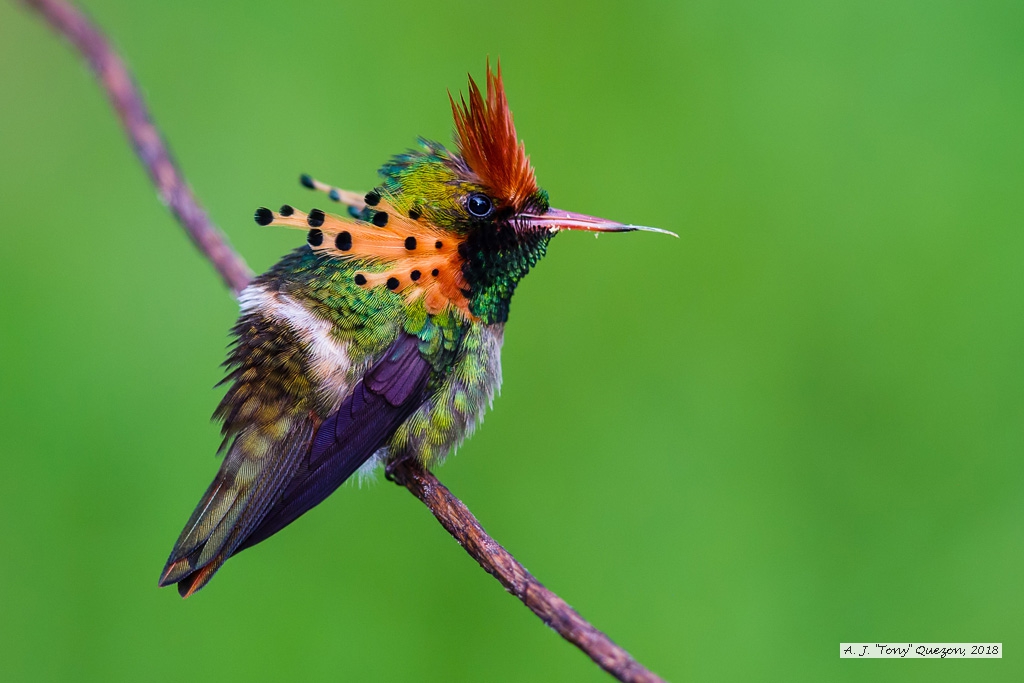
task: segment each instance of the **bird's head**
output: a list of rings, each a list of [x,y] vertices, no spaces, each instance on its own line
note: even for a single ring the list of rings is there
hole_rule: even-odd
[[[336,258],[365,260],[368,267],[354,274],[356,283],[366,287],[384,286],[407,297],[411,303],[422,297],[428,310],[435,313],[450,303],[468,317],[492,324],[507,320],[510,299],[518,282],[545,253],[550,239],[561,230],[616,232],[639,230],[669,233],[655,228],[619,223],[550,207],[547,191],[540,188],[522,142],[518,139],[502,82],[500,65],[495,73],[487,66],[486,97],[470,77],[468,101],[449,97],[454,117],[456,152],[421,138],[420,148],[394,157],[379,170],[384,182],[365,195],[344,191],[303,176],[303,185],[327,192],[331,198],[349,206],[348,216],[337,216],[315,209],[307,215],[286,206],[276,213],[263,208],[256,212],[257,223],[310,228],[308,241],[313,248]]]

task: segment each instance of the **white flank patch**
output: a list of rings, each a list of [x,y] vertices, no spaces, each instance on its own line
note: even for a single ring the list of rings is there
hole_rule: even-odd
[[[331,336],[333,324],[329,321],[319,317],[291,297],[280,293],[268,291],[262,287],[250,286],[241,293],[239,300],[242,314],[258,309],[267,316],[287,323],[307,346],[310,357],[311,369],[318,380],[323,391],[336,397],[339,402],[349,389],[348,378],[352,364],[347,349],[347,343],[340,342]]]
[[[356,471],[355,476],[359,489],[365,484],[376,484],[378,471],[384,466],[390,449],[386,446],[379,449]]]

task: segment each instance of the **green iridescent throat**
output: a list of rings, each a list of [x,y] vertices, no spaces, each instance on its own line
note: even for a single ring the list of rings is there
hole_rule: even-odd
[[[511,299],[518,283],[546,253],[547,245],[554,234],[544,228],[517,228],[507,223],[486,224],[470,232],[466,240],[460,247],[460,252],[464,259],[463,273],[469,286],[469,311],[486,324],[507,322]]]

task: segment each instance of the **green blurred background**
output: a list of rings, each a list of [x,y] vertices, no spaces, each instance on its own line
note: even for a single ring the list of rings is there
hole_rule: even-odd
[[[447,141],[451,126],[446,90],[464,90],[467,70],[481,78],[486,56],[501,59],[518,129],[556,206],[679,231],[679,241],[655,235],[562,236],[518,291],[506,335],[504,390],[486,424],[438,474],[529,569],[648,666],[670,680],[1023,680],[1024,374],[1024,6],[1019,2],[680,2],[483,4],[475,2],[142,3],[90,0],[83,3],[123,51],[188,178],[213,217],[257,271],[303,241],[300,233],[254,226],[255,206],[323,203],[296,183],[301,171],[355,190],[371,188],[378,165],[422,135]],[[509,596],[464,553],[410,494],[388,483],[344,489],[276,538],[232,560],[209,588],[187,602],[155,586],[159,571],[185,519],[216,469],[215,383],[237,306],[158,200],[92,78],[76,55],[20,6],[3,1],[0,10],[0,198],[5,226],[0,254],[0,465],[0,678],[7,680],[161,680],[603,681],[606,675]],[[1004,642],[1006,659],[956,662],[839,661],[839,641]]]

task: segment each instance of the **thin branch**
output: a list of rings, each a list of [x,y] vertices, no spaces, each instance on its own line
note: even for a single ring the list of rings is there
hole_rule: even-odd
[[[62,0],[23,0],[25,4],[39,12],[52,28],[69,40],[87,60],[115,109],[138,157],[144,165],[164,204],[168,205],[195,245],[212,263],[228,287],[237,295],[252,278],[252,273],[244,261],[232,248],[223,234],[214,226],[185,181],[151,119],[146,105],[125,64],[96,26],[77,8]]]
[[[539,582],[503,547],[489,536],[463,502],[455,496],[428,470],[415,460],[405,459],[389,464],[387,470],[388,478],[405,487],[424,503],[442,525],[485,570],[496,578],[510,593],[518,598],[546,624],[589,656],[594,662],[621,681],[633,683],[657,683],[663,680],[645,668],[604,634],[584,619],[566,602]]]
[[[252,274],[241,257],[233,250],[222,233],[212,224],[172,160],[124,63],[98,29],[76,8],[63,0],[21,0],[28,6],[38,11],[54,30],[68,39],[85,56],[116,110],[124,128],[164,203],[169,206],[196,246],[211,262],[226,284],[237,295],[251,279]],[[585,620],[563,600],[536,580],[512,555],[487,534],[466,506],[417,461],[406,459],[388,465],[388,477],[406,488],[428,507],[441,524],[480,565],[557,633],[580,649],[601,667],[621,681],[631,683],[658,683],[663,680],[642,666],[624,650]]]

